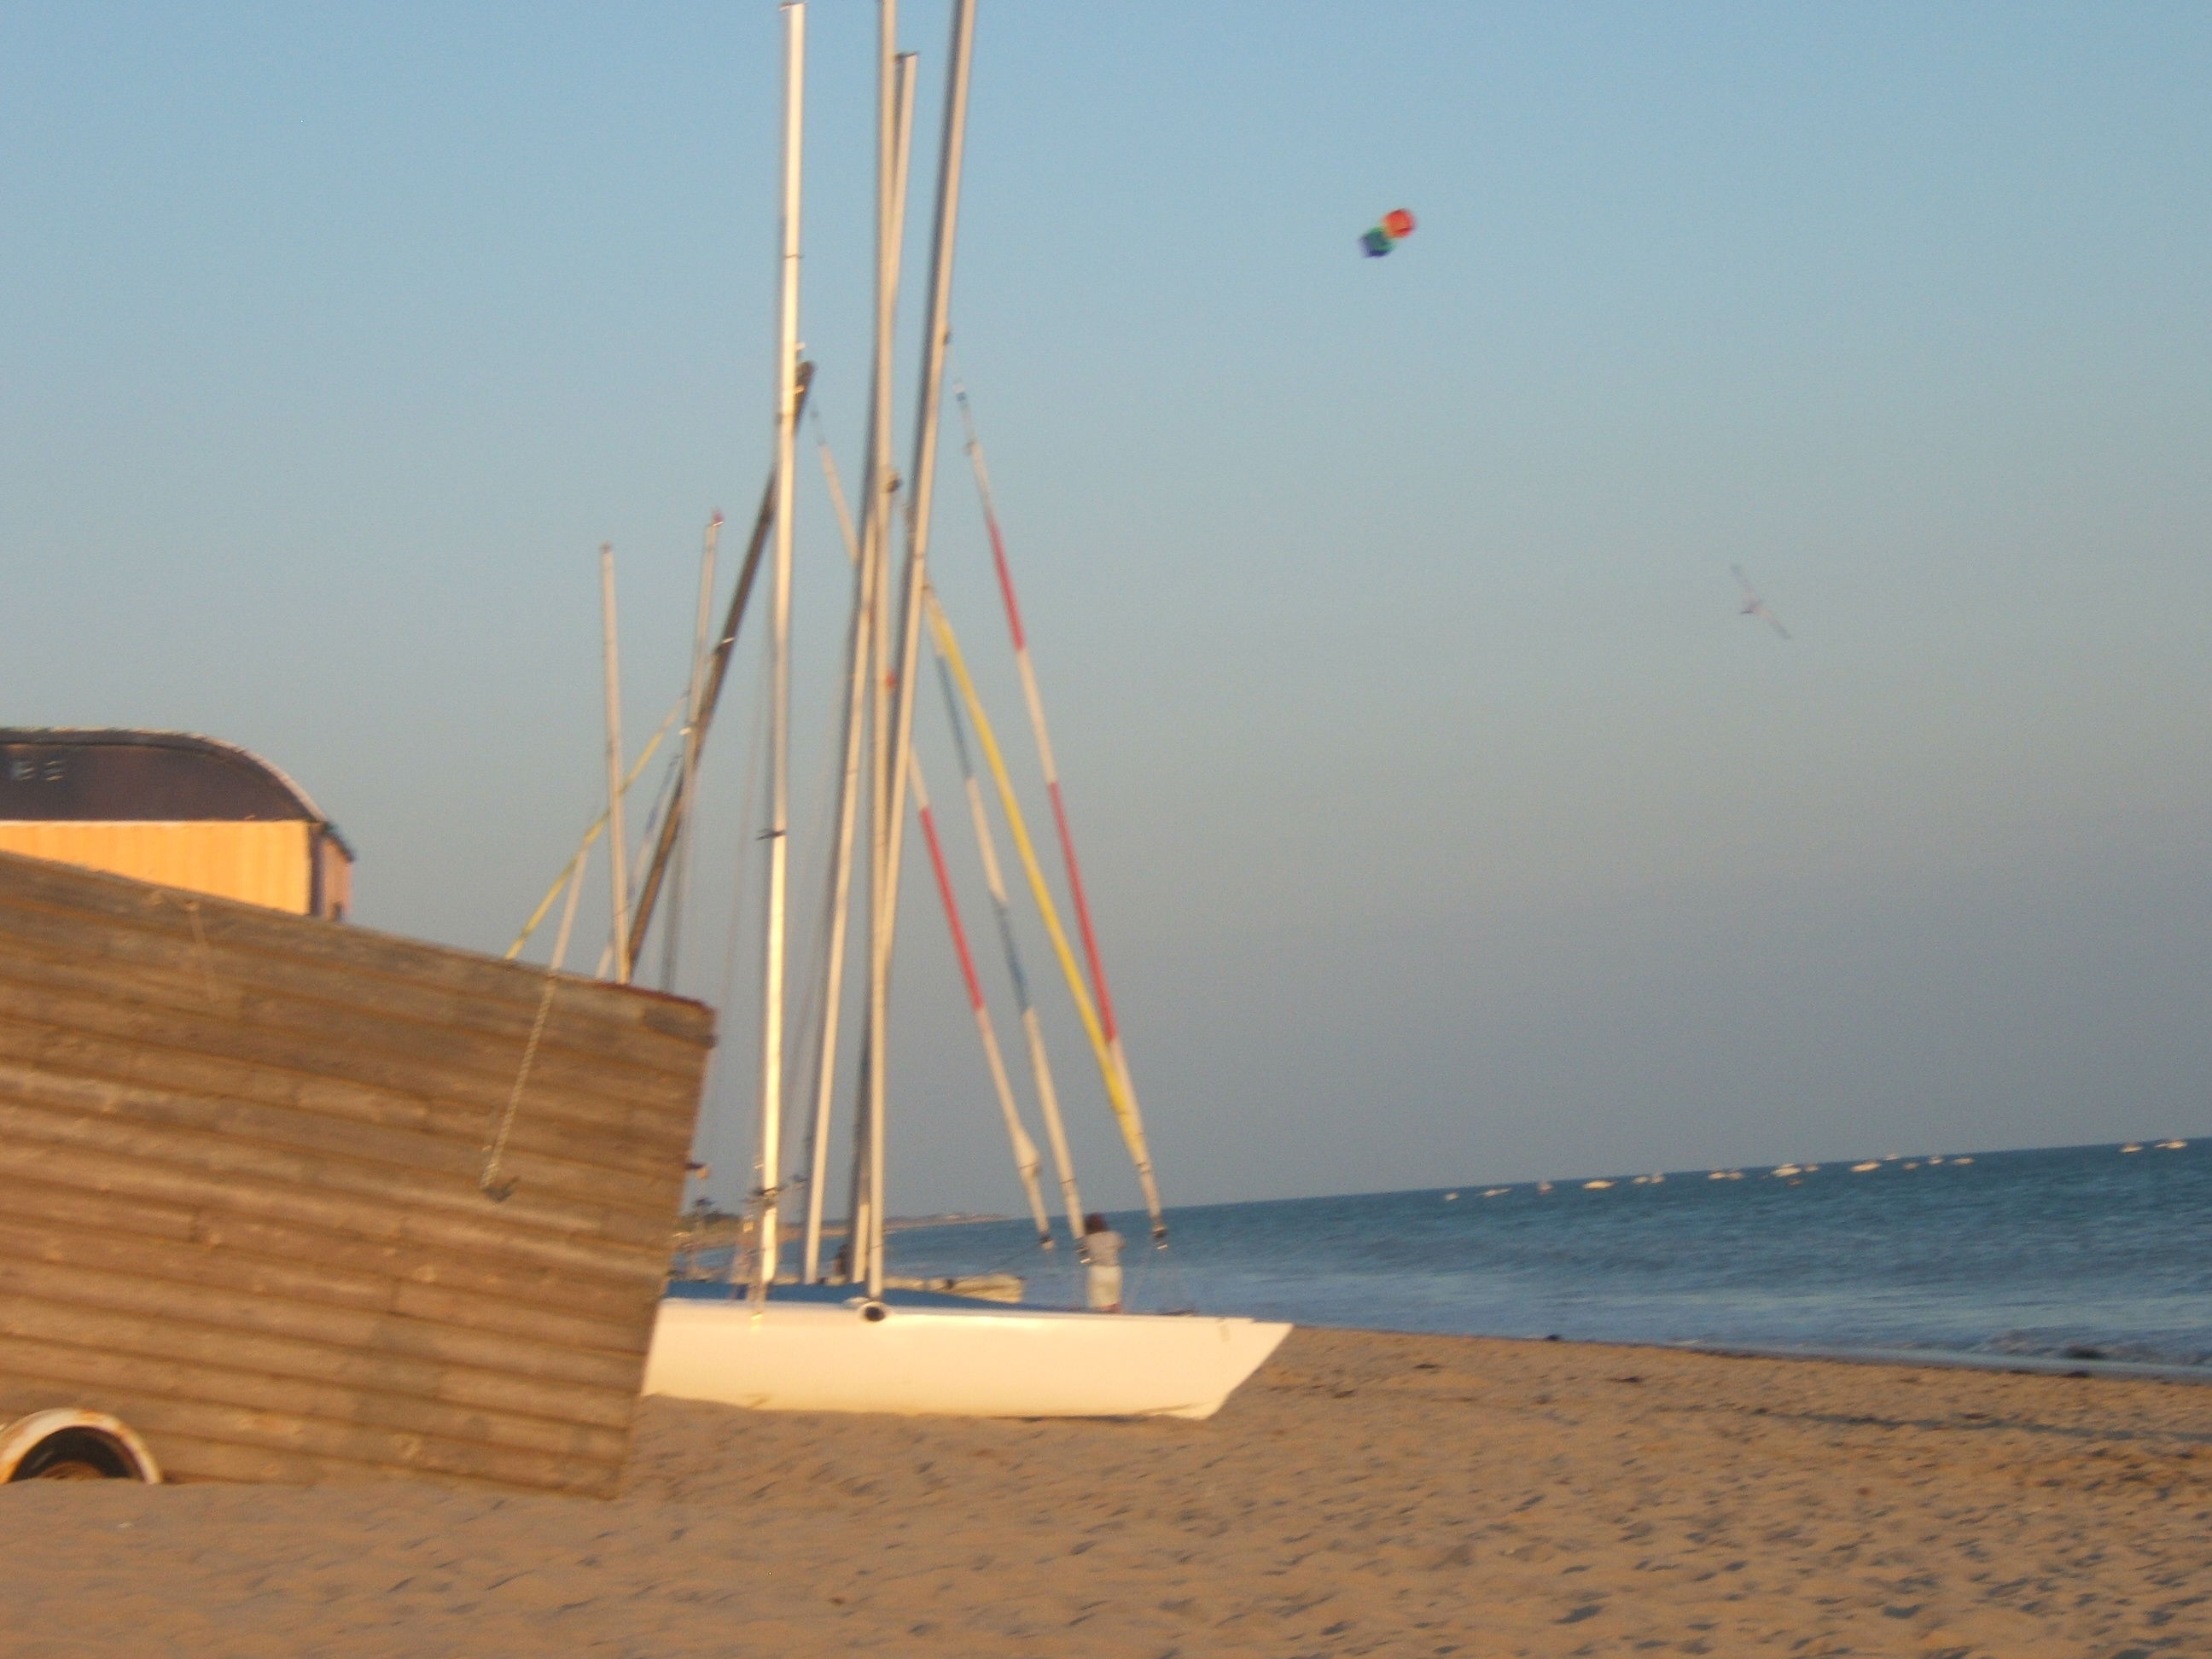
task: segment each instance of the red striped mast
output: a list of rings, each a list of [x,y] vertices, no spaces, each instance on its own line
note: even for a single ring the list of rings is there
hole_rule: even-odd
[[[1038,1150],[1023,1127],[946,866],[932,806],[927,794],[917,758],[908,750],[908,779],[943,907],[1019,1173],[1042,1247],[1051,1249],[1052,1237],[1040,1184],[1041,1160]]]
[[[1141,1125],[1141,1115],[1105,975],[1048,734],[1048,729],[1027,642],[987,466],[964,386],[956,385],[955,392],[963,426],[965,442],[989,537],[996,575],[1038,755],[1048,791],[1091,981],[1109,1052],[1130,1114]],[[1155,1241],[1164,1241],[1165,1224],[1155,1203],[1152,1216]]]

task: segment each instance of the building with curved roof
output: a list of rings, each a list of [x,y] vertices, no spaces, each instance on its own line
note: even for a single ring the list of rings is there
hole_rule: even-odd
[[[0,728],[0,849],[309,915],[343,921],[349,905],[352,853],[335,827],[297,785],[276,767],[238,746],[196,734],[109,729]]]

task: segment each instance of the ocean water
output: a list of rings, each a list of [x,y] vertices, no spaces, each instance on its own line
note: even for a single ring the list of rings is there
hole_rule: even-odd
[[[2028,1356],[2212,1368],[2212,1141],[2123,1153],[2116,1145],[1882,1161],[1871,1170],[1832,1163],[1792,1175],[1758,1167],[1718,1181],[1703,1169],[1591,1189],[1577,1182],[1323,1197],[1170,1210],[1168,1250],[1145,1249],[1142,1215],[1112,1218],[1128,1239],[1128,1297],[1134,1307],[1250,1315],[1308,1324],[1410,1331],[1849,1352],[1910,1350],[1966,1357]],[[1079,1295],[1070,1252],[1040,1253],[1027,1223],[990,1223],[900,1231],[887,1249],[895,1272],[936,1275],[1005,1268],[1029,1274],[1030,1300],[1073,1305]]]

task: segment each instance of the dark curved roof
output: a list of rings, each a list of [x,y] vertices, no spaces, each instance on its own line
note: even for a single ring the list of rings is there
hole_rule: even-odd
[[[242,748],[197,734],[110,729],[0,728],[0,821],[304,821],[324,830],[345,846],[335,829],[301,789],[279,769]]]

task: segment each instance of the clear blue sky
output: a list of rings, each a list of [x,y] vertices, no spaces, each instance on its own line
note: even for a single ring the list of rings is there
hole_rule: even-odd
[[[956,331],[992,454],[1135,1066],[1171,1201],[2212,1130],[2206,648],[2211,642],[2212,13],[2199,6],[982,3]],[[364,923],[499,950],[593,811],[599,764],[595,546],[618,548],[634,735],[681,684],[700,523],[750,511],[768,454],[777,17],[760,3],[278,5],[15,7],[1,32],[0,709],[9,721],[196,728],[251,745],[300,777],[356,842]],[[872,6],[817,0],[805,327],[831,431],[849,468],[864,387]],[[1012,1182],[927,888],[915,884],[904,929],[895,1205],[1012,1208]],[[758,670],[748,654],[714,755],[709,858],[687,985],[718,997]],[[818,810],[842,564],[818,487],[802,520],[800,807]],[[957,450],[941,483],[940,580],[1013,733],[1021,727]],[[1070,1019],[1053,1031],[1095,1190],[1129,1198]],[[714,1148],[734,1194],[754,1038],[739,969]],[[934,104],[945,10],[910,0],[904,30]],[[1400,204],[1421,229],[1389,260],[1359,258],[1358,233]],[[1739,561],[1796,635],[1786,643],[1735,612]]]

